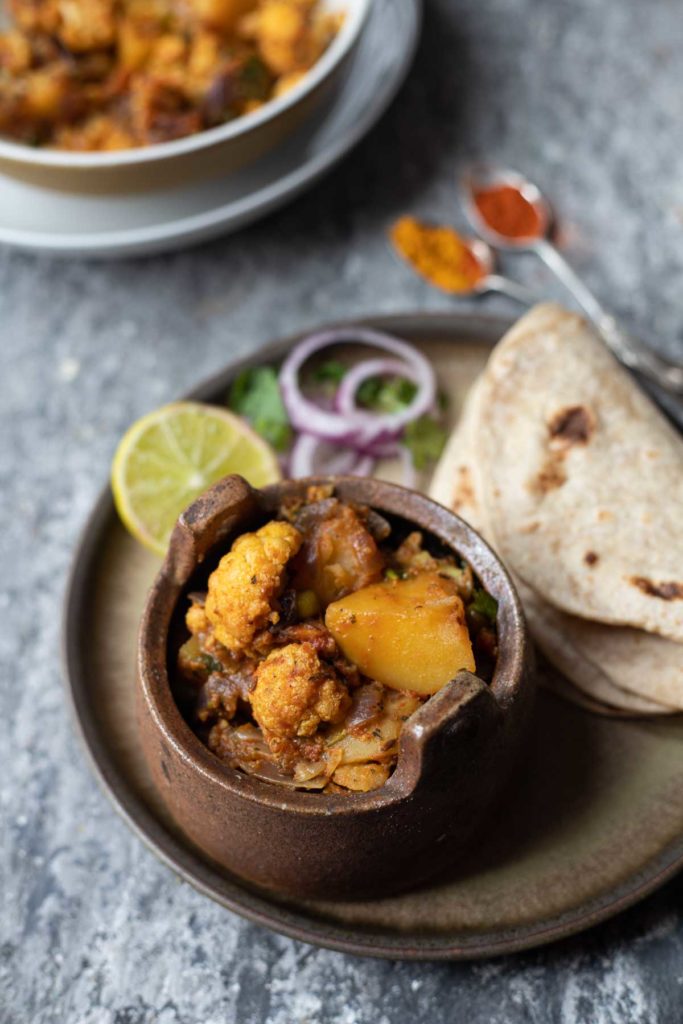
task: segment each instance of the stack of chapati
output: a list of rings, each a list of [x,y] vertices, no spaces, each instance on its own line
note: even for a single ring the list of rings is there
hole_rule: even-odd
[[[683,710],[683,441],[581,318],[553,304],[543,304],[524,316],[499,343],[472,391],[434,477],[431,495],[470,522],[496,549],[516,581],[534,638],[549,662],[564,674],[546,673],[551,684],[596,710],[657,715]]]

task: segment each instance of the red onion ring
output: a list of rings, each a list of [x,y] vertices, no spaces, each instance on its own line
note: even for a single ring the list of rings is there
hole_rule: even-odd
[[[411,489],[415,489],[417,485],[417,473],[413,461],[411,453],[404,445],[401,445],[398,454],[401,461],[403,478],[403,486]]]
[[[417,476],[410,451],[403,445],[397,442],[369,447],[365,452],[323,441],[309,434],[299,433],[294,442],[289,458],[288,475],[292,478],[314,476],[323,473],[327,475],[344,475],[367,476],[371,474],[378,459],[397,458],[401,461],[403,486],[413,489],[417,484]]]
[[[347,475],[366,476],[371,473],[376,459],[368,454],[363,455],[351,448],[343,448],[324,441],[310,434],[299,433],[291,450],[289,462],[289,476],[293,478],[312,476],[322,473],[326,475]]]
[[[373,451],[373,454],[379,459],[398,459],[401,466],[401,483],[406,487],[412,489],[416,488],[418,481],[418,475],[415,469],[411,453],[403,444],[396,443],[392,448],[386,448],[380,451]]]
[[[363,454],[367,454],[377,459],[391,459],[399,456],[403,447],[398,440],[394,440],[384,441],[380,440],[367,445],[361,450]]]
[[[361,384],[372,377],[383,376],[395,376],[407,379],[419,386],[421,382],[415,368],[403,361],[387,358],[374,358],[363,360],[349,369],[342,380],[335,396],[335,407],[337,411],[346,417],[351,418],[360,411],[356,403],[356,395]],[[416,416],[411,412],[406,423]],[[397,433],[406,424],[402,422],[397,429]],[[406,411],[412,407],[408,406]]]
[[[298,431],[311,434],[321,439],[343,443],[360,449],[381,439],[387,440],[399,433],[405,424],[427,412],[433,406],[436,396],[436,382],[434,372],[427,359],[409,344],[390,335],[364,328],[337,329],[310,336],[294,347],[282,366],[279,380],[283,400],[293,427]],[[400,373],[415,381],[418,389],[413,402],[400,412],[389,414],[379,414],[353,407],[348,414],[325,410],[305,396],[301,389],[299,376],[304,363],[314,354],[325,348],[342,342],[363,344],[384,350],[400,358],[405,364]],[[361,362],[354,370],[357,375]]]
[[[369,476],[372,474],[375,464],[375,460],[370,456],[362,456],[358,461],[351,474],[357,476]]]

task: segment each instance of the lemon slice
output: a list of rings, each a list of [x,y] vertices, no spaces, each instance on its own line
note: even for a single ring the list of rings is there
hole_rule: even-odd
[[[165,554],[172,529],[180,513],[216,481],[229,474],[238,473],[257,488],[275,482],[282,477],[274,450],[242,420],[225,409],[193,402],[178,402],[163,407],[141,418],[130,427],[119,444],[112,464],[111,483],[115,504],[122,521],[133,536],[148,548],[159,554]]]

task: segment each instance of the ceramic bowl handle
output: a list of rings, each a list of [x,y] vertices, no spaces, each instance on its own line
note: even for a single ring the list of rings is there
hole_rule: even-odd
[[[475,763],[483,773],[488,761],[495,758],[503,740],[504,714],[489,686],[467,671],[461,671],[450,684],[433,696],[404,728],[400,745],[399,766],[394,777],[398,786],[411,793],[423,787],[433,789],[441,778],[445,786],[452,786]]]
[[[256,516],[259,507],[257,494],[241,476],[230,475],[217,482],[182,513],[172,533],[163,573],[177,584],[183,585],[197,566],[204,558],[208,551],[232,533],[236,526]]]

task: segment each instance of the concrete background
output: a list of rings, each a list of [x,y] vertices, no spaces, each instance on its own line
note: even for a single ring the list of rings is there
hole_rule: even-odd
[[[381,125],[331,176],[286,210],[234,237],[174,256],[116,264],[63,263],[7,252],[0,252],[0,400],[2,511],[0,584],[2,687],[0,758],[1,833],[0,1022],[92,1024],[315,1024],[430,1024],[464,1020],[486,1024],[661,1024],[683,1020],[683,887],[679,879],[635,909],[590,933],[544,951],[473,965],[418,965],[365,961],[300,945],[247,924],[183,885],[131,835],[94,783],[67,720],[59,677],[58,632],[65,575],[76,538],[106,473],[118,437],[133,418],[183,391],[237,353],[255,350],[270,338],[329,319],[379,312],[453,308],[453,301],[429,289],[392,258],[385,241],[386,225],[403,210],[459,222],[452,184],[457,167],[482,155],[525,169],[547,189],[563,215],[565,250],[599,295],[662,350],[683,355],[683,140],[681,130],[683,21],[679,0],[456,0],[427,0],[426,28],[411,78]],[[506,268],[543,294],[562,296],[533,258],[507,259]],[[488,299],[476,308],[510,312],[506,301]]]

